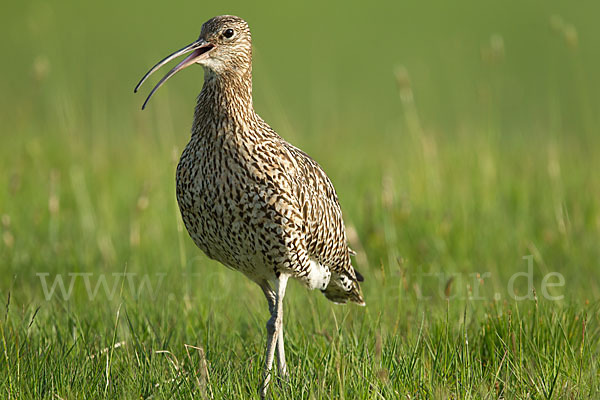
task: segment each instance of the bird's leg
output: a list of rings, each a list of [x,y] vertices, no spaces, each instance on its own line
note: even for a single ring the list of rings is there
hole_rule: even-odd
[[[287,367],[286,363],[284,342],[283,331],[283,323],[277,337],[276,352],[277,358],[277,362],[279,377],[284,380],[288,378]],[[268,303],[269,307],[270,314],[273,315],[275,309],[276,303],[276,295],[275,293],[267,281],[263,281],[259,283],[259,284],[264,293]]]
[[[287,284],[288,275],[284,274],[280,274],[279,278],[276,281],[276,290],[275,302],[270,318],[266,325],[267,331],[267,341],[265,363],[264,378],[262,383],[259,388],[260,397],[264,399],[271,379],[271,371],[276,348],[279,342],[279,336],[282,331],[283,317],[283,300]],[[280,344],[283,345],[283,339]]]
[[[270,314],[272,315],[274,311],[276,302],[276,295],[275,293],[267,281],[263,281],[259,282],[259,285],[263,291],[267,300]]]
[[[285,353],[283,327],[283,314],[281,317],[281,325],[279,331],[277,342],[277,358],[278,370],[280,379],[287,380],[288,378],[287,366],[286,362]]]

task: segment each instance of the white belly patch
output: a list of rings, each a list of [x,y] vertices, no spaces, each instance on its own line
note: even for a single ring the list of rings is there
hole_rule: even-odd
[[[309,272],[305,278],[305,281],[309,289],[314,289],[325,290],[329,283],[331,275],[329,268],[311,259],[309,261],[310,265]]]

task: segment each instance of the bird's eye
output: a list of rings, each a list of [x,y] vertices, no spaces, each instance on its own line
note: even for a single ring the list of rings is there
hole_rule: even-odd
[[[228,29],[226,29],[223,34],[225,38],[231,38],[234,34],[234,30],[230,28]]]

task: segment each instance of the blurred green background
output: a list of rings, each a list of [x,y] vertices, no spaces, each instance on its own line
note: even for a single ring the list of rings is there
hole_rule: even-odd
[[[405,1],[393,5],[381,2],[304,4],[248,3],[230,4],[225,8],[193,1],[175,6],[149,2],[31,2],[14,3],[2,17],[2,50],[7,57],[3,67],[3,110],[9,110],[11,126],[34,113],[47,120],[56,114],[57,100],[62,97],[77,103],[76,115],[91,118],[93,110],[104,106],[114,122],[135,120],[130,109],[140,101],[129,92],[142,73],[162,56],[197,38],[202,23],[212,15],[231,13],[243,16],[251,24],[255,47],[255,94],[257,107],[275,125],[286,119],[303,138],[343,125],[351,137],[395,130],[399,104],[392,73],[397,64],[405,65],[412,78],[421,115],[431,130],[456,131],[468,123],[487,121],[492,107],[500,129],[508,131],[541,130],[552,131],[551,122],[560,120],[560,127],[576,133],[593,129],[599,65],[595,1],[581,1],[575,5],[560,1],[461,1],[456,3]],[[190,122],[184,108],[199,89],[201,72],[188,72],[170,85],[170,107],[174,121]],[[500,61],[488,54],[493,36],[498,35],[505,53]],[[153,112],[168,106],[157,104]]]
[[[3,64],[0,85],[3,144],[1,209],[9,244],[2,247],[4,267],[17,274],[36,257],[41,264],[66,262],[60,246],[83,249],[85,263],[99,257],[113,268],[139,263],[146,252],[158,252],[168,267],[177,259],[173,186],[174,163],[188,139],[195,97],[202,85],[202,68],[187,69],[158,92],[145,113],[139,109],[154,80],[137,96],[131,91],[141,76],[160,58],[196,39],[202,23],[213,15],[232,12],[249,20],[255,44],[254,81],[255,109],[285,138],[308,152],[323,165],[337,187],[348,224],[356,227],[371,266],[402,256],[418,268],[461,271],[498,269],[511,275],[536,246],[539,261],[547,257],[548,268],[571,271],[570,283],[597,295],[598,286],[577,271],[595,271],[599,257],[598,158],[600,39],[595,2],[527,1],[463,1],[451,4],[446,1],[385,3],[230,4],[227,8],[197,2],[173,5],[148,2],[15,2],[1,18]],[[139,231],[141,250],[129,245],[130,230]],[[141,211],[135,209],[139,197],[149,205]],[[191,240],[183,241],[192,253]]]
[[[72,353],[73,360],[82,360],[87,352],[105,347],[107,338],[151,340],[150,348],[170,348],[184,342],[206,343],[215,371],[231,367],[211,352],[223,345],[206,332],[226,327],[231,333],[228,351],[242,353],[241,337],[259,348],[266,308],[259,289],[246,279],[204,258],[183,231],[174,196],[174,171],[178,157],[189,138],[193,108],[203,80],[201,67],[189,68],[169,81],[142,112],[140,108],[156,77],[134,96],[133,86],[154,63],[197,38],[203,21],[225,12],[243,17],[250,23],[254,45],[254,102],[256,110],[279,134],[311,155],[323,166],[337,188],[353,247],[360,251],[355,264],[365,277],[366,311],[333,307],[320,295],[291,284],[287,303],[292,347],[303,348],[304,323],[308,332],[338,328],[336,316],[363,333],[369,346],[382,345],[396,355],[395,336],[419,342],[423,311],[433,326],[448,317],[466,324],[466,312],[488,316],[489,307],[513,307],[506,288],[511,276],[528,268],[522,257],[532,255],[537,296],[545,273],[560,272],[566,285],[549,290],[564,301],[544,303],[550,314],[557,306],[573,307],[568,319],[599,299],[600,239],[600,77],[600,2],[588,0],[573,2],[555,0],[351,2],[228,2],[226,7],[214,2],[89,1],[11,1],[0,16],[0,112],[2,143],[0,147],[0,298],[10,298],[15,319],[3,323],[3,338],[55,343],[57,353],[64,344],[55,332],[85,336],[85,345]],[[101,295],[90,301],[82,284],[77,284],[70,302],[57,296],[46,302],[38,273],[63,274],[78,272],[108,275],[125,271],[151,275],[160,292],[147,303]],[[115,328],[115,311],[124,300],[133,316],[153,328],[136,330],[135,322]],[[508,366],[500,354],[481,375],[483,385],[493,385],[492,375]],[[597,332],[599,313],[583,311],[591,332]],[[580,348],[592,358],[564,365],[592,366],[598,350]],[[113,396],[139,392],[136,386],[114,389]],[[512,394],[535,390],[525,378]],[[528,294],[525,278],[517,281],[518,294]],[[5,346],[6,366],[18,349]],[[530,356],[544,353],[545,346],[532,346]],[[485,301],[468,301],[475,288]],[[183,273],[205,276],[197,280],[181,279]],[[229,388],[231,397],[251,391]],[[342,386],[340,393],[356,397],[356,392]],[[34,314],[36,334],[27,333]],[[125,370],[130,359],[125,356],[118,360]],[[430,385],[454,385],[442,379]],[[167,273],[160,286],[156,273]],[[141,376],[142,386],[155,379]],[[292,351],[292,363],[303,357]]]

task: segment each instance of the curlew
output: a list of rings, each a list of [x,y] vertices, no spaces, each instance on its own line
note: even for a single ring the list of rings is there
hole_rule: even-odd
[[[204,70],[204,83],[197,100],[190,140],[182,154],[176,170],[176,195],[182,218],[189,234],[195,243],[207,256],[241,272],[260,286],[266,296],[271,316],[267,323],[267,339],[264,376],[259,388],[260,397],[265,397],[271,378],[271,371],[276,352],[279,377],[287,378],[283,330],[283,301],[289,277],[295,278],[309,288],[321,290],[328,299],[336,303],[354,302],[365,305],[359,284],[363,278],[352,266],[339,202],[333,185],[318,163],[301,150],[286,142],[254,111],[252,97],[252,48],[250,31],[247,23],[239,17],[225,15],[212,18],[203,24],[198,40],[168,56],[154,66],[141,80],[134,91],[153,73],[170,61],[185,54],[190,54],[166,74],[151,91],[144,103],[143,109],[155,91],[177,72],[193,64],[200,64]]]

